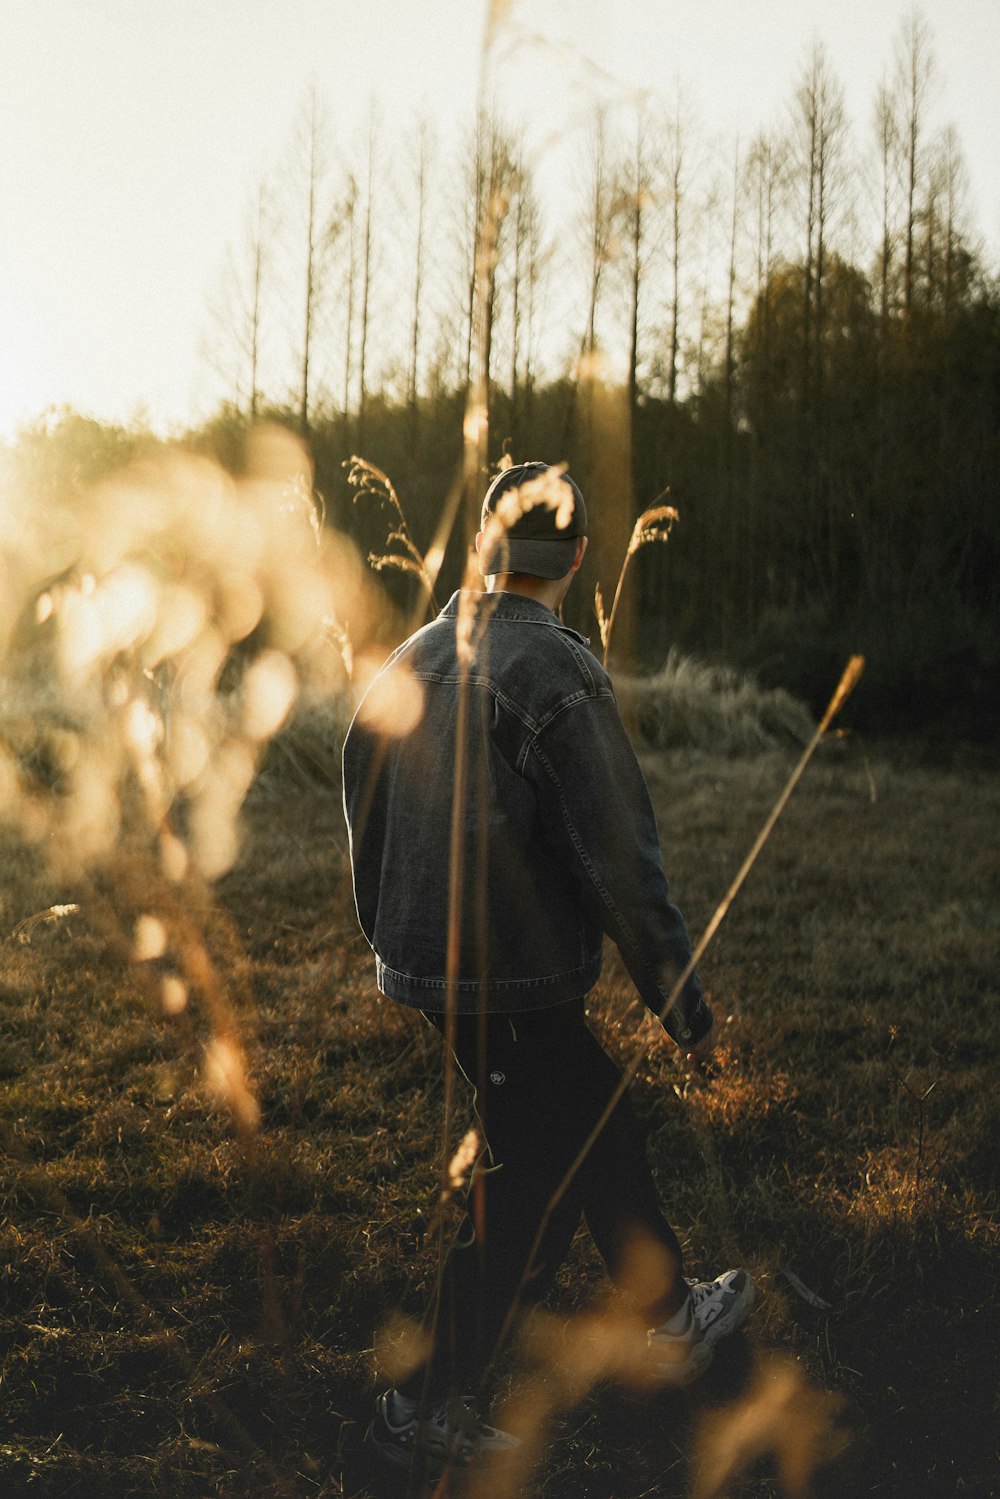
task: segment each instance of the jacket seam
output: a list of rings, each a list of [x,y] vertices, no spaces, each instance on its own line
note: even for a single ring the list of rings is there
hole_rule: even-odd
[[[554,630],[562,635],[570,637],[585,647],[590,646],[587,638],[560,620],[553,614],[551,618],[538,618],[529,613],[507,613],[495,606],[490,615],[490,623],[509,624],[528,624]],[[458,616],[458,607],[451,607],[453,601],[449,600],[438,616],[438,620],[442,619],[455,620]],[[483,595],[483,597],[496,597],[493,595]],[[437,623],[436,619],[429,624]]]
[[[557,705],[538,725],[537,733],[540,733],[549,727],[555,719],[568,709],[572,708],[582,703],[594,703],[604,700],[614,701],[614,692],[609,688],[599,687],[597,691],[593,693],[579,692]]]
[[[540,733],[565,710],[580,703],[605,699],[614,700],[613,690],[591,682],[592,691],[585,684],[561,700],[541,719],[534,718],[528,711],[502,691],[491,677],[475,673],[462,674],[441,673],[426,669],[419,669],[412,672],[415,680],[435,683],[439,685],[459,685],[464,681],[485,689],[508,710],[533,734]],[[523,762],[523,751],[518,760]]]
[[[413,672],[414,678],[419,681],[433,682],[442,685],[460,685],[463,681],[485,688],[528,729],[533,732],[537,729],[537,721],[528,712],[502,691],[490,677],[474,673],[440,673],[425,669],[420,669]]]
[[[502,625],[517,625],[526,624],[553,630],[563,636],[586,647],[588,643],[587,639],[578,632],[556,619],[551,620],[537,619],[527,616],[518,615],[512,616],[495,613],[490,616],[490,624],[495,622]],[[451,618],[456,616],[447,616]]]
[[[578,669],[588,685],[588,696],[595,696],[597,692],[597,684],[593,672],[585,659],[584,654],[573,641],[564,635],[560,637],[562,643],[572,656]]]

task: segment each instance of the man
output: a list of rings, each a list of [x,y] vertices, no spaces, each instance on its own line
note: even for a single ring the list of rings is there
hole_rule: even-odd
[[[692,954],[688,933],[668,893],[649,793],[621,721],[609,679],[581,636],[561,623],[558,611],[587,549],[586,506],[577,484],[561,470],[532,462],[502,470],[487,491],[476,548],[487,592],[464,590],[396,652],[363,699],[344,747],[344,788],[358,916],[375,955],[381,994],[418,1009],[445,1037],[474,1092],[492,1168],[476,1176],[464,1225],[444,1267],[425,1364],[379,1401],[371,1438],[389,1460],[408,1464],[415,1450],[460,1460],[511,1449],[516,1439],[479,1420],[473,1400],[522,1307],[541,1298],[564,1259],[582,1214],[613,1280],[639,1298],[653,1358],[665,1383],[683,1384],[705,1371],[718,1340],[742,1325],[754,1301],[753,1284],[742,1269],[703,1284],[686,1281],[678,1240],[664,1218],[627,1095],[611,1105],[621,1075],[585,1023],[584,997],[599,977],[603,933],[613,937],[642,998],[690,1058],[706,1057],[715,1043],[712,1016],[695,971],[666,1005]],[[402,682],[422,693],[419,720],[404,733],[394,706]],[[630,1282],[630,1267],[642,1263],[641,1287]]]

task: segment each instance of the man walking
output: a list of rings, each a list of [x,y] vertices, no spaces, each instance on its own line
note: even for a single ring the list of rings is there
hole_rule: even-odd
[[[586,1024],[583,999],[599,977],[603,934],[613,938],[641,997],[690,1058],[707,1056],[714,1044],[713,1019],[695,971],[663,1014],[692,951],[683,920],[669,896],[649,794],[619,715],[610,679],[580,637],[557,614],[587,547],[584,496],[566,472],[536,462],[502,470],[486,494],[476,546],[487,591],[459,591],[436,620],[405,641],[369,689],[347,736],[344,751],[344,791],[358,916],[376,957],[378,989],[389,999],[418,1008],[443,1035],[472,1086],[492,1168],[476,1178],[465,1223],[445,1264],[425,1365],[379,1400],[372,1439],[389,1460],[408,1465],[415,1451],[459,1461],[516,1447],[515,1438],[481,1421],[473,1401],[520,1308],[544,1296],[583,1217],[613,1281],[626,1284],[629,1264],[643,1263],[641,1300],[650,1349],[664,1383],[685,1384],[707,1369],[718,1341],[744,1323],[754,1301],[753,1283],[743,1269],[704,1283],[686,1280],[679,1242],[663,1215],[627,1094],[608,1110],[621,1076]],[[394,685],[404,671],[423,695],[419,722],[401,735],[391,709]],[[605,1113],[607,1118],[581,1163],[581,1150]]]

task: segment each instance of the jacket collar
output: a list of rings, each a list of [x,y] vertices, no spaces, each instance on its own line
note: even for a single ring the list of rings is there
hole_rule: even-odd
[[[477,610],[487,601],[491,602],[493,616],[504,620],[546,625],[564,632],[585,646],[590,647],[590,639],[563,623],[553,611],[537,601],[520,594],[502,591],[490,593],[476,590],[457,590],[441,611],[440,618],[457,618],[461,594],[471,595]]]

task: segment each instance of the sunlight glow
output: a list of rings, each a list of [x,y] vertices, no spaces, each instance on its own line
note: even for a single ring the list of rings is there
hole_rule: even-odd
[[[205,598],[192,587],[184,584],[169,584],[161,588],[155,627],[143,650],[143,660],[147,667],[155,667],[166,658],[178,655],[196,638],[206,622],[208,610]]]
[[[125,711],[124,727],[127,741],[140,758],[147,759],[153,755],[162,738],[163,726],[159,717],[143,701],[133,700]]]
[[[477,446],[486,434],[488,427],[488,416],[485,406],[479,403],[470,403],[466,411],[463,423],[463,436],[468,444]]]
[[[137,918],[135,925],[133,955],[134,961],[141,962],[154,960],[163,956],[167,947],[167,935],[165,926],[160,919],[144,913]]]
[[[246,1076],[244,1061],[238,1043],[224,1036],[216,1036],[205,1046],[204,1069],[205,1081],[212,1095],[231,1110],[237,1122],[245,1129],[255,1129],[260,1120],[260,1108],[250,1089]]]
[[[282,651],[266,650],[248,668],[243,686],[244,707],[243,716],[245,731],[254,740],[267,740],[279,729],[290,711],[297,692],[298,683],[294,665]]]
[[[19,358],[13,346],[5,340],[0,340],[0,439],[13,436],[16,427],[23,414],[23,374]]]
[[[162,982],[161,995],[163,1011],[166,1015],[174,1016],[178,1015],[186,1009],[188,1001],[188,988],[182,979],[175,975],[166,975]]]
[[[181,840],[172,834],[166,833],[161,836],[159,849],[160,857],[160,866],[166,878],[173,884],[180,884],[186,877],[189,867],[189,860],[187,851]]]
[[[209,763],[211,751],[209,740],[201,725],[195,717],[179,712],[171,715],[166,757],[177,788],[184,788],[192,784],[202,775]]]
[[[392,665],[365,691],[366,684],[371,682],[379,668],[380,663],[368,653],[358,660],[355,673],[355,683],[358,690],[364,693],[358,708],[358,720],[372,731],[391,737],[403,737],[412,732],[419,722],[423,713],[424,695],[422,686],[410,672],[400,665]]]

